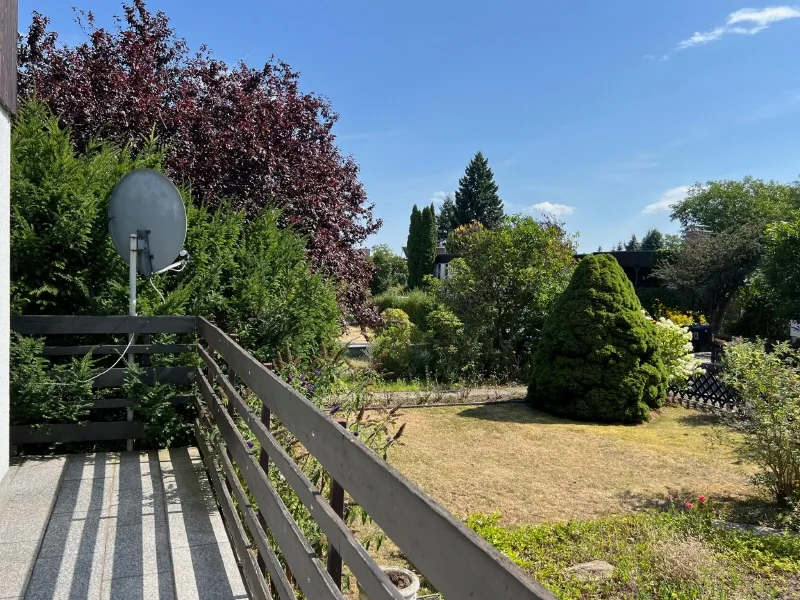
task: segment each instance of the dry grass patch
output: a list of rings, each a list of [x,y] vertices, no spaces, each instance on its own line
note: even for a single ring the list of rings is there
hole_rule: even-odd
[[[359,344],[364,343],[368,343],[368,341],[365,337],[363,331],[357,326],[350,326],[346,332],[342,333],[339,337],[339,342],[346,345],[353,343]],[[375,334],[371,329],[367,329],[367,333],[373,340]]]
[[[701,581],[718,581],[722,578],[724,571],[714,550],[701,537],[681,532],[669,535],[662,538],[653,535],[649,541],[651,546],[650,551],[654,558],[654,568],[663,574],[665,578],[680,583],[687,583]]]
[[[747,479],[753,468],[738,463],[731,447],[713,439],[713,422],[707,415],[682,408],[668,406],[650,423],[638,426],[614,426],[572,422],[536,412],[523,404],[406,410],[400,420],[408,422],[402,445],[390,453],[390,463],[457,515],[500,511],[506,524],[522,524],[573,519],[588,519],[641,509],[670,494],[691,496],[702,494],[721,502],[743,502],[758,495]]]

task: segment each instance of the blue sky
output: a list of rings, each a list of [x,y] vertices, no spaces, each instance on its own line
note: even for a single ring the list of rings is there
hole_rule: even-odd
[[[750,175],[789,182],[800,174],[800,5],[722,0],[621,1],[404,1],[275,2],[260,0],[149,0],[150,9],[163,9],[193,49],[205,42],[220,59],[260,65],[273,53],[300,71],[303,89],[328,96],[341,117],[336,129],[340,147],[361,165],[361,178],[385,225],[368,243],[388,242],[396,251],[405,243],[411,206],[435,201],[454,189],[469,159],[480,149],[488,157],[507,211],[538,215],[543,208],[559,213],[572,232],[580,232],[580,250],[591,251],[652,227],[675,232],[668,208],[693,182]],[[48,15],[66,43],[83,39],[72,19],[71,5],[94,11],[101,25],[122,11],[115,0],[20,0],[20,27],[26,28],[33,8]]]

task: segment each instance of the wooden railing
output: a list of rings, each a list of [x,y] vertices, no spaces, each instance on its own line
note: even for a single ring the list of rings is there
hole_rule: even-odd
[[[269,430],[271,421],[278,420],[319,462],[333,481],[337,482],[399,548],[403,554],[447,600],[482,598],[496,600],[551,599],[555,598],[512,563],[373,452],[358,439],[251,356],[230,337],[203,318],[198,320],[199,352],[207,366],[205,372],[198,370],[196,380],[200,390],[196,428],[198,441],[229,528],[252,598],[271,598],[272,590],[283,600],[296,598],[293,580],[307,599],[345,598],[340,588],[341,563],[326,564],[316,555],[264,470],[272,462],[327,537],[330,547],[343,560],[371,600],[403,598],[346,525],[341,515],[311,482]],[[247,427],[261,444],[261,456],[254,456],[237,425]],[[260,415],[253,411],[240,392],[242,385],[264,403]],[[272,536],[292,575],[288,577],[267,535]],[[250,553],[252,538],[257,554]]]
[[[124,316],[13,316],[11,320],[11,329],[21,334],[42,337],[49,343],[62,336],[101,336],[105,337],[133,334],[141,335],[144,341],[152,334],[190,334],[193,342],[196,329],[196,317],[166,316],[154,317]],[[10,443],[16,446],[27,444],[86,442],[137,439],[142,437],[143,425],[130,410],[138,402],[136,398],[106,397],[91,401],[90,409],[105,411],[123,409],[129,412],[124,420],[111,421],[103,420],[85,423],[56,423],[10,426]],[[131,345],[128,351],[141,357],[141,364],[145,366],[142,382],[150,386],[156,382],[188,387],[192,384],[196,368],[191,366],[149,367],[149,357],[155,354],[195,353],[195,343],[162,345],[144,343]],[[43,354],[50,357],[65,357],[86,355],[89,351],[95,356],[118,356],[127,349],[127,344],[82,344],[65,346],[55,345],[45,346]],[[119,388],[124,384],[127,363],[121,362],[119,366],[103,373],[91,382],[94,389]],[[194,395],[182,395],[171,398],[173,404],[186,404],[194,402]]]
[[[196,403],[195,434],[251,598],[293,600],[301,593],[308,599],[343,599],[342,574],[343,562],[371,600],[403,598],[343,520],[345,492],[363,509],[421,574],[447,599],[548,600],[556,598],[398,472],[339,423],[285,383],[216,326],[199,317],[41,317],[12,317],[12,329],[22,334],[41,336],[71,336],[172,333],[185,334],[198,344],[134,344],[131,350],[144,358],[154,353],[198,352],[206,368],[190,367],[149,368],[150,381],[197,385],[199,394],[176,399]],[[43,429],[24,426],[11,428],[12,444],[137,438],[143,426],[135,420],[49,426]],[[316,553],[269,477],[270,467],[278,470],[328,540],[326,556]],[[274,435],[278,422],[322,465],[331,481],[332,498],[325,498]],[[90,345],[82,342],[71,346],[45,346],[46,356],[61,357],[91,353],[119,355],[127,346],[118,344]],[[96,388],[122,384],[126,370],[121,366],[94,381]],[[135,399],[122,398],[97,401],[95,409],[128,407]],[[256,457],[241,432],[245,428],[259,441],[261,452]],[[257,414],[245,400],[256,396],[263,405]]]

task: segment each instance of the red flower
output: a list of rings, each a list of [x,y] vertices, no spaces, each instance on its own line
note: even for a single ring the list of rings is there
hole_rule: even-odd
[[[707,499],[706,498],[706,497],[702,495],[698,497],[698,501],[701,503],[705,503]]]
[[[684,506],[685,506],[686,509],[691,509],[693,508],[693,504],[690,502],[686,502]]]

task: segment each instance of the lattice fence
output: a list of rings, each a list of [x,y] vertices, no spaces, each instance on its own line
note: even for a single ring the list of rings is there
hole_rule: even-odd
[[[685,388],[681,389],[671,384],[668,393],[668,400],[673,403],[693,408],[698,408],[708,410],[736,412],[738,402],[735,394],[723,384],[718,376],[722,366],[716,363],[707,363],[703,365],[705,372],[691,380]]]

